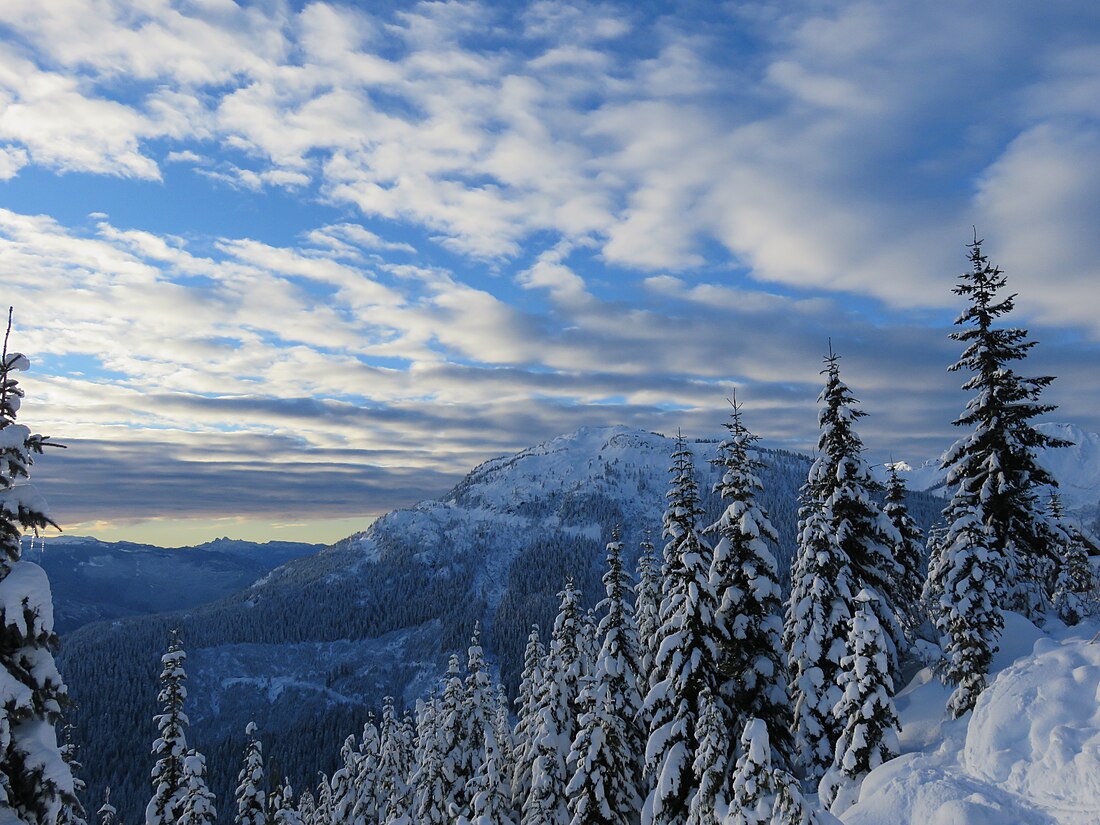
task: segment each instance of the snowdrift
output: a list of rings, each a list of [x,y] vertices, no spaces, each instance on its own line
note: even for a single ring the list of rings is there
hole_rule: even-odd
[[[950,691],[928,670],[922,670],[897,698],[905,754],[875,770],[865,779],[858,802],[841,819],[850,825],[1080,825],[1100,824],[1100,642],[1089,643],[1100,627],[1098,619],[1067,629],[1053,618],[1044,632],[1017,615],[1007,614],[1003,649],[993,662],[997,675],[972,712],[958,721],[945,721],[944,710]]]

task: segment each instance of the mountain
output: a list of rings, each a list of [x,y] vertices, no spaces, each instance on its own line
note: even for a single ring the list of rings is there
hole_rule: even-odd
[[[187,651],[189,742],[207,754],[214,788],[225,801],[243,753],[245,724],[255,719],[275,768],[300,790],[315,783],[316,770],[332,771],[339,745],[389,693],[407,707],[435,686],[450,652],[464,650],[476,622],[482,622],[484,646],[513,696],[524,643],[532,621],[549,629],[565,577],[574,575],[590,606],[602,593],[603,548],[616,524],[621,526],[632,566],[647,530],[658,547],[673,440],[654,433],[615,427],[583,429],[477,467],[446,496],[387,514],[368,529],[314,555],[290,561],[247,588],[215,602],[179,612],[97,623],[83,627],[65,637],[59,661],[79,708],[74,718],[92,800],[108,785],[124,822],[138,817],[148,796],[149,744],[153,741],[159,661],[171,628],[179,627]],[[764,492],[761,498],[780,534],[779,565],[786,572],[794,550],[798,492],[811,459],[784,451],[762,450]],[[692,442],[701,490],[710,492],[720,473],[708,462],[716,455],[716,441]],[[937,515],[942,502],[919,492],[910,499],[915,518],[926,524]],[[718,517],[722,503],[709,492],[705,502],[708,523]]]
[[[219,599],[252,583],[274,568],[294,559],[316,553],[324,546],[291,542],[254,543],[223,538],[198,546],[166,548],[127,542],[103,542],[93,538],[60,536],[35,544],[26,554],[49,574],[55,605],[55,628],[61,635],[92,622],[188,608]]]

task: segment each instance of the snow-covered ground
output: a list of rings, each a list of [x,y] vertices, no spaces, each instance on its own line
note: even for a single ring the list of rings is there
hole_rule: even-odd
[[[992,664],[996,675],[973,711],[957,721],[946,721],[944,710],[950,691],[930,670],[923,670],[895,697],[902,726],[902,756],[873,771],[863,783],[859,801],[841,819],[851,825],[1095,825],[1100,822],[1100,641],[1091,641],[1100,630],[1100,618],[1069,629],[1053,618],[1042,630],[1016,614],[1007,614],[1001,650]]]

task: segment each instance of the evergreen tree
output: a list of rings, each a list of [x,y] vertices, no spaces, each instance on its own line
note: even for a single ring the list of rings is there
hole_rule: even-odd
[[[1004,556],[994,548],[988,524],[983,523],[980,508],[956,506],[954,521],[950,524],[941,544],[937,541],[924,591],[924,599],[934,623],[942,636],[946,681],[956,687],[947,704],[952,718],[957,718],[972,709],[978,696],[984,688],[992,657],[998,648],[1003,619],[999,604],[1005,579]]]
[[[720,825],[723,819],[722,812],[726,809],[725,790],[729,775],[728,737],[722,714],[709,690],[704,689],[701,698],[702,711],[699,716],[697,730],[698,744],[692,768],[697,791],[691,801],[686,825]]]
[[[767,825],[771,822],[776,790],[775,778],[770,759],[772,750],[769,742],[768,727],[762,720],[750,718],[746,723],[740,741],[740,754],[735,767],[731,784],[732,788],[727,825]]]
[[[29,825],[53,825],[66,806],[79,811],[71,772],[58,745],[55,728],[68,692],[52,657],[59,643],[53,628],[52,600],[48,578],[40,567],[21,558],[21,536],[26,530],[37,536],[39,530],[52,525],[44,502],[29,482],[33,458],[53,443],[15,421],[24,395],[14,374],[29,368],[29,360],[20,353],[8,353],[11,311],[0,360],[0,685],[0,804]]]
[[[571,821],[566,790],[569,779],[568,758],[579,727],[577,702],[580,678],[586,669],[580,639],[582,616],[579,610],[579,593],[570,577],[560,595],[561,601],[554,627],[544,673],[545,687],[540,693],[534,738],[535,750],[531,790],[523,805],[521,825],[567,825]]]
[[[924,561],[925,551],[922,532],[909,513],[905,500],[907,492],[904,480],[900,474],[901,465],[891,462],[887,465],[888,475],[884,512],[896,530],[900,540],[894,547],[893,556],[902,568],[902,573],[895,581],[892,590],[892,600],[904,629],[911,641],[923,620],[921,605],[921,589],[925,578]]]
[[[864,776],[876,767],[898,755],[898,719],[892,698],[893,684],[888,671],[885,636],[876,618],[873,602],[878,597],[866,588],[858,594],[847,647],[850,652],[843,658],[839,682],[843,695],[834,709],[834,714],[844,725],[835,749],[833,765],[820,782],[820,797],[823,805],[839,815],[858,799],[858,787]]]
[[[510,702],[504,684],[497,684],[496,688],[497,692],[494,713],[494,730],[498,752],[499,769],[505,778],[508,789],[508,799],[511,804],[511,784],[515,769],[514,754],[516,749],[516,745],[509,713]],[[520,807],[516,805],[512,808],[517,811]]]
[[[99,819],[99,825],[117,825],[117,810],[110,802],[110,787],[105,787],[103,803],[97,812]]]
[[[804,797],[801,787],[795,777],[784,771],[776,771],[773,775],[776,788],[776,795],[772,810],[771,825],[825,825],[829,822],[836,823],[836,819],[826,814],[822,814],[816,807]]]
[[[396,716],[393,697],[389,696],[383,698],[383,703],[378,770],[375,786],[376,806],[380,823],[391,823],[401,819],[407,807],[407,798],[406,771],[402,754],[402,737],[400,723]]]
[[[467,711],[466,688],[460,673],[458,655],[451,655],[439,708],[438,722],[439,740],[439,750],[442,762],[442,775],[447,785],[445,807],[448,817],[454,817],[460,813],[465,803],[465,784],[469,777],[461,772],[467,763],[466,748],[466,736],[469,727],[465,717]]]
[[[73,739],[73,728],[72,724],[65,724],[63,731],[63,743],[60,749],[61,754],[73,777],[73,783],[75,800],[66,801],[62,806],[58,814],[57,825],[87,825],[84,815],[84,810],[79,800],[86,787],[79,774],[83,767],[79,761],[78,754],[78,748]]]
[[[640,643],[641,665],[641,672],[643,683],[647,688],[657,650],[656,644],[660,622],[661,575],[653,545],[647,529],[646,535],[641,544],[641,551],[638,561],[638,581],[635,587],[635,614]]]
[[[596,661],[580,695],[580,730],[572,745],[569,762],[574,774],[567,789],[573,825],[635,822],[641,806],[642,732],[637,722],[641,709],[639,643],[631,605],[627,598],[629,579],[623,569],[621,544],[617,527],[612,540],[607,546],[608,569],[603,578],[606,596],[599,606],[603,611],[597,634],[603,640]]]
[[[906,643],[899,619],[899,610],[892,600],[894,585],[903,574],[902,566],[893,558],[893,550],[901,541],[901,537],[872,496],[882,490],[863,457],[863,444],[853,425],[867,413],[855,406],[858,402],[839,375],[839,356],[831,352],[825,360],[826,383],[820,396],[818,456],[807,476],[813,499],[829,519],[831,528],[850,565],[852,582],[856,589],[871,588],[881,597],[875,605],[881,625],[888,634],[890,672],[899,675],[898,654]]]
[[[799,546],[792,572],[792,587],[786,615],[783,643],[788,653],[790,692],[793,702],[793,729],[798,766],[807,778],[817,781],[831,763],[834,744],[841,730],[831,711],[841,696],[836,679],[845,650],[850,615],[849,604],[852,599],[849,560],[836,540],[827,508],[813,498],[812,486],[806,485],[802,492],[804,504],[800,513]]]
[[[998,297],[1007,282],[1001,270],[991,265],[981,249],[982,242],[976,238],[970,247],[971,271],[962,274],[954,291],[970,303],[954,323],[964,329],[951,333],[953,339],[965,344],[964,353],[949,370],[971,372],[962,389],[975,393],[954,425],[971,429],[944,454],[943,465],[954,494],[944,513],[949,526],[945,546],[960,546],[958,531],[972,532],[969,513],[985,528],[981,545],[987,553],[1002,557],[1001,562],[989,562],[988,568],[1004,570],[993,583],[993,607],[1015,609],[1036,620],[1049,604],[1045,584],[1056,561],[1037,493],[1042,486],[1057,486],[1053,476],[1038,463],[1036,454],[1039,449],[1067,446],[1069,442],[1042,434],[1031,421],[1056,407],[1038,402],[1042,391],[1053,381],[1053,376],[1027,377],[1016,374],[1012,363],[1023,360],[1037,342],[1029,341],[1025,329],[993,327],[996,322],[1013,310],[1015,296]],[[988,624],[981,635],[996,638],[1000,630]]]
[[[524,656],[524,662],[519,691],[516,702],[518,716],[514,734],[513,776],[511,786],[511,796],[513,808],[520,809],[530,793],[533,762],[535,758],[534,735],[537,723],[539,693],[544,685],[543,663],[545,651],[539,637],[539,625],[534,625],[529,636]]]
[[[346,823],[351,821],[352,813],[357,797],[354,781],[359,772],[356,736],[352,735],[346,738],[340,750],[342,766],[335,771],[330,780],[331,818],[334,823]]]
[[[468,674],[466,678],[466,711],[464,715],[467,727],[464,736],[465,743],[463,764],[458,769],[467,783],[463,813],[469,816],[472,812],[471,804],[473,793],[469,783],[484,765],[486,758],[484,748],[488,738],[496,745],[495,730],[496,705],[495,690],[485,662],[483,649],[480,642],[480,623],[476,623],[468,652]],[[501,765],[499,751],[495,756],[494,768],[500,771]]]
[[[701,511],[692,454],[680,436],[673,456],[672,477],[664,520],[665,545],[659,639],[653,674],[644,709],[650,722],[645,770],[649,790],[641,813],[644,825],[679,825],[687,819],[696,789],[694,766],[699,743],[699,717],[703,711],[706,692],[717,695],[719,646],[714,619],[717,601],[710,582],[711,551],[699,534],[697,524]]]
[[[357,772],[352,784],[355,798],[351,813],[351,822],[355,825],[378,825],[379,813],[375,796],[380,756],[380,738],[378,730],[374,723],[372,714],[364,724],[358,748],[359,752],[356,762]]]
[[[311,792],[307,789],[300,797],[298,803],[298,814],[302,825],[316,825],[318,817],[315,798]]]
[[[293,788],[289,785],[279,785],[268,798],[269,806],[269,821],[276,825],[308,825],[303,821],[298,809],[294,805]]]
[[[783,625],[781,596],[776,560],[768,544],[778,544],[778,535],[755,497],[763,485],[756,473],[765,466],[748,452],[757,439],[742,423],[741,405],[733,401],[731,419],[726,425],[730,435],[720,446],[716,463],[726,471],[715,489],[729,503],[722,515],[707,531],[718,536],[710,567],[710,585],[717,598],[715,621],[720,639],[719,669],[720,691],[717,700],[729,727],[740,729],[749,717],[763,720],[774,733],[771,738],[774,759],[783,766],[792,764],[791,715],[787,686],[787,673],[781,646]],[[734,758],[732,741],[728,758]]]
[[[334,810],[332,789],[329,777],[324,772],[319,773],[320,780],[317,787],[317,794],[314,811],[314,822],[318,825],[329,825],[334,822]]]
[[[237,813],[234,822],[238,825],[267,825],[264,768],[261,743],[256,736],[256,724],[250,721],[245,730],[248,737],[243,766],[238,776],[238,784],[236,790]]]
[[[412,778],[413,793],[412,816],[417,825],[448,825],[451,821],[447,808],[448,783],[443,773],[443,760],[439,745],[440,737],[437,714],[438,700],[433,698],[426,703],[418,720],[418,734],[420,754],[415,772]]]
[[[1058,565],[1053,590],[1053,605],[1061,620],[1068,625],[1075,625],[1091,613],[1090,597],[1095,585],[1095,578],[1089,563],[1084,539],[1077,527],[1066,521],[1060,499],[1056,491],[1052,491],[1050,497],[1048,527],[1051,533],[1051,542],[1058,552]]]
[[[157,758],[151,776],[154,793],[146,808],[145,825],[175,825],[182,814],[183,799],[187,789],[186,782],[194,777],[185,776],[184,763],[188,755],[185,728],[190,723],[183,709],[187,694],[184,664],[186,657],[177,630],[172,630],[168,651],[162,657],[161,687],[158,697],[163,712],[154,718],[159,734],[152,747],[152,754]]]
[[[515,821],[510,801],[510,791],[504,772],[500,769],[503,753],[500,749],[493,730],[486,730],[483,748],[484,760],[471,782],[471,825],[514,825]]]
[[[206,779],[206,761],[203,755],[192,749],[183,759],[183,796],[180,809],[180,815],[176,825],[214,825],[217,820],[214,794],[209,790]]]

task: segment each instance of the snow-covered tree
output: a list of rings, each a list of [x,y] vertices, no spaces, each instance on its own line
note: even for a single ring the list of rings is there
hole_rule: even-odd
[[[393,697],[389,696],[383,698],[378,769],[375,783],[376,807],[379,823],[393,823],[402,818],[408,806],[406,778],[406,767],[404,763],[401,725],[396,714]],[[337,821],[347,821],[341,818]]]
[[[354,795],[354,802],[351,812],[351,822],[355,825],[376,825],[379,816],[376,797],[376,792],[380,755],[380,737],[378,729],[373,720],[373,714],[369,714],[362,731],[358,747],[358,755],[355,761],[356,773],[352,783]]]
[[[292,786],[280,784],[275,789],[268,797],[268,821],[276,825],[309,825],[304,823],[298,809],[294,803],[294,796]]]
[[[457,655],[451,655],[438,711],[439,750],[442,762],[442,774],[447,785],[445,810],[450,817],[452,811],[460,812],[466,800],[465,785],[469,777],[460,773],[468,760],[465,752],[468,727],[466,720],[467,705],[465,684],[462,678]]]
[[[648,529],[640,547],[641,551],[638,560],[638,580],[635,586],[635,615],[641,647],[641,672],[644,684],[648,685],[648,681],[656,654],[658,630],[660,625],[661,574],[654,548]]]
[[[65,724],[63,731],[63,737],[60,749],[64,761],[69,768],[73,779],[74,794],[78,800],[85,790],[86,786],[79,774],[83,767],[79,760],[78,747],[73,738],[73,728],[72,724]],[[87,825],[82,804],[78,801],[67,801],[62,806],[57,816],[56,825]]]
[[[411,780],[412,790],[412,819],[419,825],[448,825],[451,821],[447,808],[448,783],[443,772],[443,761],[439,746],[440,736],[437,712],[438,700],[434,697],[425,703],[418,717],[419,756],[415,772]]]
[[[769,545],[778,544],[778,535],[756,497],[763,486],[757,474],[764,465],[749,450],[758,439],[743,424],[740,404],[733,400],[730,422],[725,423],[730,435],[720,446],[717,463],[725,472],[715,490],[729,503],[718,521],[706,530],[719,538],[714,547],[710,570],[710,585],[717,599],[715,622],[720,640],[719,676],[720,686],[716,701],[733,731],[742,728],[749,717],[763,720],[770,729],[774,760],[783,767],[792,764],[791,715],[786,666],[781,646],[783,611],[776,559]],[[734,757],[732,741],[729,759]]]
[[[873,494],[882,490],[863,457],[863,443],[855,429],[855,422],[866,415],[840,376],[839,367],[840,356],[830,351],[825,360],[826,383],[820,396],[818,456],[807,477],[812,496],[807,502],[816,502],[828,519],[836,541],[847,557],[855,590],[870,587],[881,597],[875,605],[880,622],[888,636],[891,673],[899,674],[898,654],[906,642],[898,617],[900,610],[892,601],[894,584],[904,572],[901,566],[894,558],[893,549],[902,541],[896,529],[877,504]]]
[[[350,821],[357,797],[354,780],[358,773],[358,755],[356,737],[352,735],[346,738],[340,750],[341,766],[333,774],[330,780],[331,815],[333,823],[344,823]]]
[[[154,792],[145,812],[146,825],[176,825],[182,813],[182,805],[188,779],[185,775],[184,763],[188,755],[185,728],[190,723],[183,708],[187,694],[184,664],[186,657],[177,630],[173,630],[168,650],[162,657],[162,668],[158,698],[163,712],[154,718],[160,734],[151,747],[156,760],[151,776]]]
[[[234,822],[238,825],[266,825],[267,821],[266,811],[267,806],[262,746],[256,735],[256,726],[254,722],[249,722],[245,730],[248,739],[243,764],[239,774],[236,792],[237,813]]]
[[[822,812],[804,796],[799,783],[795,777],[784,771],[777,771],[773,773],[776,789],[776,793],[769,825],[826,825],[839,822],[835,818]]]
[[[97,812],[99,821],[99,825],[117,825],[117,809],[110,803],[110,796],[111,790],[109,786],[105,788],[103,803]]]
[[[1043,486],[1057,486],[1053,476],[1036,461],[1039,449],[1066,446],[1069,442],[1046,435],[1034,427],[1033,419],[1056,408],[1039,402],[1040,393],[1054,380],[1052,376],[1026,377],[1017,374],[1012,363],[1023,360],[1034,345],[1025,329],[994,327],[995,323],[1013,310],[1015,296],[999,297],[1007,282],[1001,270],[989,263],[976,236],[970,247],[971,270],[962,274],[954,291],[970,303],[954,322],[963,328],[950,336],[965,345],[964,353],[949,370],[972,373],[962,388],[974,394],[954,424],[971,430],[944,454],[943,464],[953,495],[943,514],[949,526],[945,546],[959,546],[957,531],[973,532],[969,520],[976,518],[984,527],[986,553],[1002,556],[1004,562],[991,565],[1004,571],[992,584],[993,607],[1015,609],[1036,620],[1049,604],[1045,583],[1055,565],[1055,549],[1051,547],[1038,494]],[[982,635],[997,636],[1000,630],[988,625]]]
[[[510,800],[510,790],[505,774],[501,769],[504,754],[500,748],[494,731],[490,729],[485,732],[483,749],[484,760],[471,782],[469,787],[471,795],[471,825],[514,825],[515,820]]]
[[[885,500],[884,513],[893,525],[900,539],[893,549],[894,558],[900,564],[902,571],[893,583],[891,600],[898,612],[898,617],[911,642],[916,629],[922,624],[921,591],[925,578],[924,561],[925,551],[922,532],[910,514],[906,502],[907,489],[901,471],[905,465],[895,462],[887,465],[888,477]]]
[[[302,825],[316,825],[318,818],[316,800],[312,793],[307,789],[299,798],[297,810]]]
[[[692,798],[686,825],[719,825],[722,821],[727,805],[725,796],[729,773],[729,737],[723,716],[709,690],[704,689],[700,699],[702,708],[697,723],[697,746],[692,767],[696,792]]]
[[[577,703],[580,679],[586,668],[580,641],[582,617],[579,608],[579,593],[570,577],[560,595],[561,600],[551,639],[550,648],[543,674],[545,685],[540,693],[534,733],[535,757],[533,764],[531,790],[522,807],[522,825],[566,825],[571,821],[566,790],[571,775],[568,770],[568,757],[579,727]]]
[[[763,720],[750,718],[745,724],[740,741],[740,753],[732,776],[728,815],[724,825],[767,825],[771,822],[776,786],[771,760],[772,749],[769,742],[769,729]]]
[[[606,596],[597,609],[603,612],[597,633],[602,643],[590,676],[585,679],[579,702],[581,710],[578,734],[572,745],[569,761],[574,773],[567,789],[573,825],[588,823],[628,823],[636,821],[641,805],[640,779],[642,770],[643,735],[638,723],[641,708],[639,643],[631,602],[626,598],[631,586],[622,563],[622,544],[617,530],[607,548],[608,569],[603,578]]]
[[[783,644],[787,652],[793,710],[793,729],[798,766],[807,778],[817,780],[832,762],[834,744],[841,730],[831,711],[841,696],[836,679],[846,647],[852,597],[849,560],[836,539],[827,509],[814,499],[810,484],[802,490],[804,504],[800,512],[798,552],[792,570],[792,587],[785,620]]]
[[[538,626],[534,625],[529,636],[524,656],[524,663],[518,695],[516,699],[517,721],[514,731],[513,775],[511,785],[511,798],[514,809],[520,809],[530,792],[533,764],[535,757],[534,734],[537,722],[539,692],[544,688],[543,667],[545,650],[540,640]]]
[[[53,825],[66,805],[79,810],[72,775],[57,742],[56,727],[68,692],[52,658],[58,643],[53,627],[52,599],[48,578],[40,567],[21,558],[21,537],[26,530],[35,533],[52,524],[44,501],[29,482],[34,457],[51,445],[48,439],[15,422],[24,394],[14,374],[29,368],[29,361],[22,353],[8,352],[11,312],[0,358],[0,808],[9,808],[18,819],[33,825]]]
[[[985,684],[993,654],[997,651],[1004,620],[999,606],[1005,579],[1004,555],[993,547],[988,524],[983,523],[980,508],[955,506],[955,521],[949,525],[941,543],[937,541],[923,595],[933,621],[943,638],[946,680],[957,687],[947,703],[953,719],[972,709]]]
[[[687,820],[696,787],[694,771],[695,756],[699,746],[698,720],[704,708],[705,691],[717,696],[719,644],[714,619],[717,603],[710,581],[711,551],[698,532],[698,521],[701,511],[692,454],[680,436],[673,455],[672,476],[664,520],[665,545],[659,639],[651,682],[644,706],[650,724],[645,756],[645,774],[649,790],[641,813],[644,825],[679,825]]]
[[[175,825],[214,825],[218,819],[215,805],[215,796],[209,789],[206,779],[206,760],[202,754],[192,749],[183,759],[183,796],[180,808],[180,815]]]
[[[334,803],[331,782],[327,774],[320,772],[314,811],[314,821],[320,825],[333,822]]]
[[[464,717],[466,722],[464,759],[458,770],[467,782],[463,812],[470,816],[473,791],[469,784],[486,762],[485,744],[488,739],[497,747],[495,734],[496,712],[496,692],[485,660],[480,638],[480,623],[476,623],[468,652],[467,676],[465,683],[466,710]],[[494,769],[499,771],[502,767],[500,751],[495,754]]]
[[[873,602],[878,596],[866,588],[858,594],[847,647],[849,652],[842,661],[838,680],[843,693],[833,712],[844,725],[835,749],[833,763],[819,784],[821,803],[839,816],[858,799],[859,786],[865,774],[899,754],[899,723],[892,697],[893,685],[888,668],[885,636],[877,619]]]
[[[1090,602],[1092,592],[1095,587],[1095,577],[1090,566],[1083,536],[1078,528],[1067,521],[1057,491],[1051,491],[1048,512],[1048,528],[1051,534],[1050,542],[1057,550],[1057,568],[1053,590],[1053,606],[1062,621],[1068,625],[1075,625],[1091,613],[1093,606]]]

